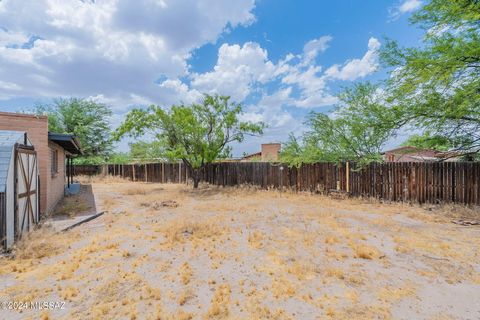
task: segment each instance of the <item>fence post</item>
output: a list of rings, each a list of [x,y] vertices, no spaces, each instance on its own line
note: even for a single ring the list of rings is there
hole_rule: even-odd
[[[166,182],[164,181],[165,173],[164,166],[164,162],[162,162],[162,183]]]
[[[340,166],[338,163],[336,166],[336,189],[338,192],[341,188],[340,175]]]
[[[349,180],[350,166],[348,160],[346,163],[346,192],[349,193],[350,189],[349,184]]]
[[[283,191],[283,169],[284,171],[283,165],[280,165],[279,169],[280,179],[280,191]]]
[[[201,172],[201,180],[211,184],[224,185],[254,184],[269,189],[272,185],[283,191],[285,186],[300,191],[314,191],[319,189],[319,184],[327,192],[336,188],[355,196],[362,195],[376,197],[389,202],[398,201],[423,203],[450,202],[462,204],[480,204],[480,163],[448,162],[435,164],[421,163],[391,163],[371,164],[359,171],[355,162],[345,162],[343,163],[321,163],[313,165],[303,165],[299,168],[287,168],[283,163],[276,166],[266,163],[216,163],[207,165]],[[78,174],[82,173],[120,176],[124,178],[130,178],[134,181],[155,182],[175,182],[174,175],[176,170],[179,174],[178,183],[187,183],[189,178],[188,167],[179,162],[175,163],[143,164],[143,173],[138,171],[135,164],[106,164],[95,166],[95,172],[91,166],[80,166],[72,168],[73,173]],[[137,167],[142,172],[142,164]],[[174,166],[178,164],[178,172]],[[152,172],[152,177],[147,176]]]

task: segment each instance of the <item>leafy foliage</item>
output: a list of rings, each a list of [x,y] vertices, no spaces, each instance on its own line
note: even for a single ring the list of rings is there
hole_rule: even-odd
[[[454,1],[432,0],[413,16],[411,21],[426,30],[422,48],[400,48],[395,41],[388,40],[381,53],[382,62],[390,68],[390,78],[384,91],[386,97],[379,99],[378,90],[368,83],[357,85],[341,93],[340,98],[342,104],[336,108],[333,117],[318,113],[312,113],[307,122],[310,129],[299,142],[293,135],[286,144],[282,154],[283,160],[295,165],[305,162],[355,160],[362,162],[367,162],[379,159],[378,154],[382,145],[400,129],[423,129],[424,135],[411,137],[406,143],[418,147],[460,151],[465,154],[480,154],[480,1],[472,0],[458,0]]]
[[[132,159],[129,153],[121,152],[113,152],[115,153],[110,153],[107,157],[103,156],[98,156],[80,157],[74,159],[74,165],[91,165],[114,164],[127,164],[132,162]]]
[[[128,114],[126,119],[117,130],[115,135],[117,139],[126,135],[138,137],[148,133],[153,134],[163,156],[171,160],[182,160],[190,170],[194,183],[194,187],[198,186],[200,170],[207,164],[219,159],[229,157],[231,151],[229,143],[243,141],[245,135],[261,134],[264,127],[263,123],[242,122],[239,118],[243,107],[239,104],[230,102],[228,96],[216,96],[205,95],[202,104],[182,105],[175,105],[166,110],[158,106],[151,106],[147,109],[134,109]]]
[[[157,160],[163,158],[164,154],[164,150],[162,146],[158,141],[149,142],[141,141],[137,141],[139,142],[129,143],[130,148],[130,152],[129,154],[132,159],[137,160]]]
[[[402,145],[405,146],[411,146],[423,149],[431,149],[439,151],[445,151],[449,150],[453,147],[453,143],[448,138],[441,136],[435,135],[431,135],[428,131],[422,135],[415,134],[409,137]]]
[[[478,153],[480,149],[480,27],[480,2],[473,0],[458,0],[454,1],[432,0],[412,17],[412,22],[425,28],[424,47],[401,49],[396,42],[389,40],[381,54],[383,62],[388,66],[392,67],[391,78],[388,86],[389,102],[402,112],[397,122],[398,127],[411,125],[428,131],[435,136],[445,137],[449,141],[454,142],[454,149],[469,153]]]
[[[304,162],[333,161],[331,162],[354,160],[360,162],[369,162],[379,160],[381,148],[384,144],[394,133],[397,113],[396,109],[385,107],[381,90],[376,86],[369,83],[361,83],[343,91],[339,96],[340,102],[331,116],[321,113],[311,113],[306,124],[310,127],[300,142],[292,135],[284,147],[281,156],[283,161],[296,166]]]
[[[85,157],[104,158],[108,156],[112,149],[111,132],[109,120],[112,114],[111,110],[105,105],[88,100],[75,98],[68,99],[59,99],[55,101],[53,105],[37,107],[37,113],[48,114],[49,131],[57,133],[66,133],[76,135],[80,141]]]

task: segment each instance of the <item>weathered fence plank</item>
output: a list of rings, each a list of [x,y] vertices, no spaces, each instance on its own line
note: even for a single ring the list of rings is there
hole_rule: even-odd
[[[470,205],[480,205],[480,162],[409,163],[373,163],[362,168],[353,162],[348,165],[348,173],[346,163],[324,163],[306,164],[298,168],[273,163],[261,162],[220,162],[207,165],[201,174],[202,181],[215,185],[223,186],[252,185],[267,189],[273,188],[277,189],[284,188],[300,191],[316,192],[326,194],[338,187],[343,191],[347,191],[347,174],[349,194],[353,196],[371,197],[381,199],[385,201],[399,201],[415,203],[454,203]],[[178,163],[150,163],[144,164],[90,166],[74,166],[74,175],[87,175],[106,174],[123,177],[135,181],[141,181],[161,183],[185,183],[188,179],[189,175],[184,164]]]

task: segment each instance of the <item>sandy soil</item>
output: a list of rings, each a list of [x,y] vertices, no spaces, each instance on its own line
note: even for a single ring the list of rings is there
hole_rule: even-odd
[[[57,234],[44,227],[31,235],[31,239],[20,243],[14,259],[1,258],[0,263],[1,301],[65,301],[64,309],[46,310],[0,310],[0,318],[11,319],[36,318],[93,319],[183,319],[222,318],[245,319],[480,319],[480,227],[463,227],[450,223],[441,213],[403,205],[390,205],[354,200],[334,200],[318,195],[295,194],[245,189],[221,189],[205,186],[195,191],[186,186],[115,182],[93,183],[97,211],[108,210],[107,214],[64,234]]]

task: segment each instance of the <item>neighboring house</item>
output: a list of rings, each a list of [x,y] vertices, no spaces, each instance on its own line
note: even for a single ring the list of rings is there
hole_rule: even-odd
[[[40,215],[44,215],[52,212],[56,205],[63,197],[65,193],[65,185],[70,182],[72,170],[71,171],[72,158],[82,153],[79,142],[73,135],[50,133],[48,131],[48,120],[46,116],[0,112],[0,130],[21,131],[26,132],[37,154],[40,185]]]
[[[429,149],[423,149],[415,147],[409,146],[401,147],[386,151],[383,154],[383,160],[386,162],[434,162],[442,160],[447,161],[459,161],[462,156],[460,153],[454,152],[445,152]]]
[[[279,156],[281,148],[281,144],[279,143],[268,143],[266,144],[262,144],[261,147],[261,151],[253,154],[245,155],[240,161],[244,162],[253,161],[277,161],[279,158]]]

